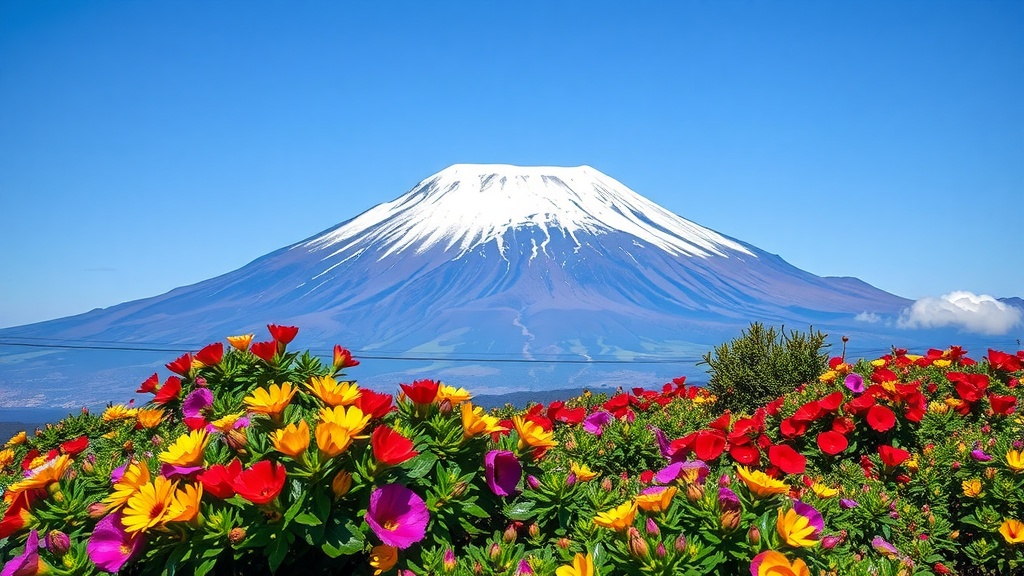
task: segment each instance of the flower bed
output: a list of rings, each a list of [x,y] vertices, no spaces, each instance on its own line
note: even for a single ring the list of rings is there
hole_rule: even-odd
[[[345,380],[345,372],[359,363],[338,346],[329,365],[307,354],[287,350],[298,329],[270,325],[271,340],[253,343],[251,335],[230,338],[167,363],[168,375],[144,379],[138,392],[151,395],[145,406],[111,405],[100,415],[84,412],[38,431],[33,439],[18,433],[1,450],[0,558],[6,559],[2,574],[134,574],[479,574],[580,576],[594,574],[773,574],[1014,574],[1024,569],[1024,424],[1018,412],[1023,355],[991,351],[978,363],[957,347],[916,356],[901,350],[869,362],[834,358],[821,378],[748,414],[717,413],[714,396],[679,379],[658,390],[637,389],[486,413],[465,390],[429,380],[402,385],[397,399]]]

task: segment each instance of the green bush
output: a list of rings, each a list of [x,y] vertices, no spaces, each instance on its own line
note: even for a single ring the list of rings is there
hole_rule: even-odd
[[[787,335],[783,326],[777,333],[774,327],[767,327],[755,321],[733,341],[719,346],[704,356],[701,363],[709,366],[709,388],[718,398],[718,407],[736,412],[750,413],[758,407],[794,390],[798,385],[814,381],[826,368],[828,357],[822,350],[827,335],[812,328],[806,333],[793,330]]]

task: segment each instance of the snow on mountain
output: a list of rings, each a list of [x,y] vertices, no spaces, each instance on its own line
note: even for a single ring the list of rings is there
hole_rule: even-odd
[[[870,353],[882,353],[891,345],[971,344],[951,332],[893,331],[894,320],[910,302],[852,278],[823,278],[793,267],[780,257],[698,225],[668,211],[591,167],[529,167],[459,164],[426,179],[405,194],[312,237],[264,256],[237,270],[157,296],[53,321],[0,330],[0,341],[63,342],[116,342],[139,348],[192,348],[238,333],[264,333],[266,323],[292,323],[302,328],[296,344],[326,355],[336,342],[367,359],[352,375],[365,384],[387,389],[413,378],[436,377],[483,392],[604,385],[658,385],[675,375],[701,376],[694,363],[712,347],[735,336],[753,320],[805,330],[809,324],[835,335],[850,335],[851,343]],[[140,380],[172,358],[169,353],[0,347],[0,405],[100,404],[128,396]]]

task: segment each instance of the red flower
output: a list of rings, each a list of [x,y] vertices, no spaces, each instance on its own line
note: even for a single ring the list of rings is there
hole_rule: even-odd
[[[415,381],[410,385],[404,384],[400,385],[405,394],[413,403],[422,405],[431,404],[436,398],[439,385],[439,382],[427,379]]]
[[[905,450],[888,445],[879,445],[878,451],[882,461],[888,467],[893,468],[901,464],[910,458],[910,453]]]
[[[255,504],[260,505],[266,504],[274,500],[282,490],[287,478],[285,467],[279,463],[273,463],[268,460],[261,460],[248,469],[241,472],[232,483],[234,490],[238,495]]]
[[[840,406],[844,398],[843,392],[836,391],[819,400],[819,405],[824,412],[831,413],[835,412]]]
[[[85,434],[75,439],[67,441],[61,444],[59,448],[60,448],[61,453],[73,456],[83,452],[89,445],[89,439]]]
[[[653,481],[655,474],[652,470],[646,470],[640,473],[640,479],[641,483],[645,484],[649,484]]]
[[[154,392],[159,384],[159,377],[157,373],[155,373],[142,383],[136,391],[136,393],[147,393]]]
[[[694,449],[698,458],[709,462],[716,459],[721,455],[725,448],[725,434],[718,430],[702,430],[697,433],[694,444]]]
[[[22,491],[16,495],[0,520],[0,540],[7,538],[16,533],[20,532],[28,523],[32,516],[30,513],[31,506],[35,500],[45,497],[47,493],[45,489],[38,488]]]
[[[872,407],[868,410],[866,420],[871,428],[878,432],[885,432],[894,427],[896,421],[894,413],[887,407],[877,405]]]
[[[238,459],[234,459],[226,466],[222,464],[217,464],[198,474],[197,479],[203,486],[203,491],[221,499],[226,499],[231,497],[235,494],[235,490],[233,486],[233,480],[238,477],[242,470],[242,464]]]
[[[837,417],[832,421],[831,430],[843,435],[849,434],[855,430],[855,423],[850,417]]]
[[[807,423],[803,421],[796,421],[791,418],[785,418],[780,423],[780,432],[786,439],[793,439],[806,433],[807,427]]]
[[[988,376],[984,374],[968,374],[956,372],[949,372],[946,376],[950,382],[954,383],[957,394],[966,402],[972,404],[977,402],[985,395],[989,382]]]
[[[205,366],[215,366],[221,362],[223,355],[223,344],[219,342],[203,347],[196,355],[195,359]]]
[[[768,415],[775,416],[779,415],[779,411],[784,403],[785,399],[783,396],[772,401],[765,405],[765,409]]]
[[[996,414],[1005,416],[1014,413],[1016,406],[1017,398],[1011,395],[1005,395],[989,394],[989,399],[993,412]]]
[[[253,343],[250,347],[250,351],[255,355],[268,363],[272,363],[277,353],[277,344],[271,340],[267,342],[263,342]]]
[[[411,440],[405,437],[390,427],[382,424],[374,430],[371,436],[371,445],[375,459],[386,465],[396,465],[406,461],[418,454],[413,448],[413,444]]]
[[[620,419],[627,417],[629,412],[630,396],[627,394],[617,394],[603,404],[603,407],[612,414],[615,418]]]
[[[727,411],[720,416],[720,417],[713,421],[708,424],[709,427],[713,429],[719,430],[724,432],[729,430],[731,419],[731,415],[729,411]]]
[[[744,444],[730,444],[729,453],[732,458],[739,464],[747,466],[756,465],[760,460],[761,453],[757,446],[749,442]]]
[[[768,457],[770,462],[784,472],[788,474],[799,474],[804,472],[806,468],[806,458],[794,449],[788,445],[783,444],[771,446],[768,451]]]
[[[192,366],[192,354],[186,353],[172,362],[165,365],[166,368],[172,372],[183,376],[187,376]]]
[[[586,416],[586,407],[577,407],[572,409],[568,409],[562,408],[554,411],[555,413],[554,420],[570,425],[580,424]],[[549,407],[548,415],[550,419],[552,411]]]
[[[393,398],[390,394],[379,393],[368,389],[362,389],[359,398],[357,398],[354,404],[365,414],[369,415],[373,419],[381,418],[391,411],[393,408],[392,404]]]
[[[791,418],[796,421],[809,423],[815,420],[821,415],[822,410],[818,401],[811,401],[798,408]]]
[[[1015,372],[1021,370],[1022,366],[1020,358],[997,350],[988,349],[988,359],[990,364],[994,369],[1009,372]]]
[[[181,390],[181,380],[175,376],[170,376],[165,382],[157,391],[153,399],[153,403],[162,405],[177,398]]]
[[[865,411],[875,405],[875,399],[873,395],[865,393],[845,403],[843,409],[847,414],[856,415]]]
[[[282,345],[287,345],[295,338],[299,329],[294,326],[282,326],[274,324],[269,324],[267,327],[274,341]]]
[[[893,382],[898,381],[898,377],[893,371],[883,367],[875,368],[870,378],[873,383],[878,384],[886,382]]]
[[[834,456],[840,454],[848,448],[849,443],[846,437],[841,433],[834,431],[823,431],[817,437],[817,445],[822,452]]]
[[[348,349],[344,348],[339,345],[335,345],[333,352],[333,367],[335,371],[341,370],[345,368],[357,366],[360,362],[354,359],[351,353]]]

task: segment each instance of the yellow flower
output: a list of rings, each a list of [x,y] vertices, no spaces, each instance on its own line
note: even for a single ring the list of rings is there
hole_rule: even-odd
[[[7,490],[9,494],[18,494],[23,491],[40,488],[44,488],[57,481],[61,478],[68,469],[71,463],[71,458],[67,455],[60,455],[52,460],[45,462],[39,466],[32,469],[30,476],[8,486]]]
[[[912,458],[903,463],[904,466],[909,472],[914,473],[918,472],[920,466],[918,461],[916,458]]]
[[[940,359],[933,361],[933,365],[940,368],[948,368],[952,364],[951,360],[947,359]]]
[[[146,409],[138,409],[136,416],[138,424],[141,428],[149,429],[158,426],[162,421],[164,414],[164,409],[144,408]]]
[[[121,478],[113,485],[113,491],[104,501],[107,511],[121,507],[127,503],[128,499],[136,493],[140,487],[150,482],[150,472],[146,463],[144,460],[129,462],[126,466]]]
[[[395,547],[383,544],[372,547],[369,562],[374,571],[374,576],[378,576],[394,567],[397,561],[398,549]]]
[[[227,433],[234,430],[236,422],[244,416],[244,413],[235,413],[226,415],[210,423],[211,426],[223,433]]]
[[[159,460],[168,464],[185,467],[202,465],[204,451],[210,439],[205,430],[197,430],[180,436],[175,442],[159,455]]]
[[[638,504],[634,501],[628,501],[617,507],[605,512],[599,512],[594,518],[594,523],[599,526],[619,531],[624,530],[633,524]]]
[[[457,388],[441,383],[439,385],[436,400],[439,403],[447,400],[454,406],[471,399],[471,395],[464,387]]]
[[[905,357],[913,362],[915,362],[923,357],[924,356],[913,354],[907,354]]]
[[[819,376],[819,381],[823,383],[830,383],[834,382],[837,376],[837,372],[833,370],[830,370]]]
[[[4,446],[15,446],[23,444],[27,441],[27,431],[22,430],[11,437]]]
[[[105,422],[110,422],[123,419],[127,419],[135,417],[138,409],[128,407],[122,404],[117,404],[108,407],[103,413],[102,417]]]
[[[1024,471],[1024,453],[1018,450],[1009,450],[1006,455],[1006,462],[1009,469],[1015,474]]]
[[[360,397],[361,393],[357,385],[353,382],[345,381],[338,383],[332,376],[313,376],[307,386],[316,396],[326,404],[333,407],[338,406],[347,406],[352,404]]]
[[[962,489],[965,496],[972,498],[979,496],[982,490],[982,484],[979,478],[962,481]]]
[[[284,382],[282,385],[272,384],[267,389],[263,388],[257,388],[248,396],[243,400],[252,412],[263,413],[277,419],[283,411],[290,403],[296,391],[290,382]]]
[[[275,449],[280,452],[294,459],[299,459],[308,448],[310,441],[310,430],[306,420],[300,420],[298,424],[290,424],[282,429],[275,430],[271,435],[271,439]]]
[[[176,484],[162,476],[157,476],[153,482],[141,486],[137,492],[128,499],[122,518],[122,523],[126,531],[132,533],[142,532],[150,528],[164,523],[168,517],[170,508],[174,502]]]
[[[341,470],[333,477],[331,485],[332,491],[335,497],[339,498],[347,494],[351,488],[352,482],[352,475],[347,471]]]
[[[570,471],[574,474],[579,481],[590,481],[599,475],[595,472],[594,472],[586,465],[579,465],[575,462],[571,462]]]
[[[1008,519],[1003,522],[998,531],[1003,536],[1007,543],[1012,544],[1017,544],[1024,543],[1024,523],[1015,519]]]
[[[670,486],[662,489],[648,493],[642,493],[637,496],[635,501],[638,507],[647,512],[657,513],[667,510],[670,505],[673,498],[677,492],[676,486]]]
[[[460,407],[464,432],[464,438],[470,438],[479,435],[507,431],[507,428],[499,424],[499,420],[495,417],[485,414],[483,408],[479,407],[475,407],[469,402],[463,402]]]
[[[231,346],[237,350],[242,351],[247,350],[254,337],[254,334],[244,334],[246,335],[232,336],[228,336],[227,340]]]
[[[363,431],[370,422],[370,415],[364,414],[362,410],[356,406],[345,407],[339,406],[331,408],[322,408],[320,411],[320,417],[323,422],[334,424],[347,430],[349,434],[354,437],[358,437],[359,433]]]
[[[767,498],[777,494],[783,494],[789,491],[790,487],[782,481],[771,478],[763,472],[758,470],[752,471],[744,466],[737,467],[737,475],[746,485],[752,494],[758,498]]]
[[[167,522],[187,522],[191,521],[197,517],[199,513],[199,506],[203,492],[202,488],[202,484],[193,485],[189,483],[184,489],[180,489],[175,492],[174,498],[168,511]]]
[[[544,430],[542,426],[526,419],[519,415],[512,417],[513,425],[519,436],[519,449],[521,450],[527,445],[535,449],[545,450],[559,444],[553,438],[553,432]]]
[[[11,448],[0,450],[0,470],[14,462],[14,452]]]
[[[583,553],[577,553],[574,557],[572,565],[561,566],[556,569],[556,576],[595,576],[596,574],[592,557],[589,552],[585,557]]]
[[[964,405],[964,401],[960,399],[951,397],[945,399],[945,403],[948,408],[957,409]]]
[[[811,524],[811,519],[799,513],[795,509],[791,508],[786,511],[779,509],[776,527],[779,535],[790,547],[810,547],[816,545],[820,535],[817,527]]]
[[[316,426],[315,433],[317,445],[321,452],[329,458],[335,457],[345,452],[352,443],[352,436],[348,429],[332,422],[321,422]]]
[[[886,360],[882,359],[875,359],[870,362],[871,366],[876,368],[885,366],[886,364]]]
[[[824,499],[831,498],[835,496],[839,493],[838,489],[830,487],[816,481],[811,487],[815,494],[820,498]]]
[[[933,401],[928,403],[928,412],[935,414],[944,414],[948,412],[951,407],[945,403],[936,401]]]

